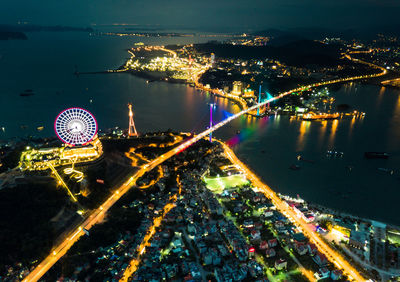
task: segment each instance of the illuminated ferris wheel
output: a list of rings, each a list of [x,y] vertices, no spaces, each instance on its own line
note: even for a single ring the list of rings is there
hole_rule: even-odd
[[[80,108],[70,108],[61,112],[57,117],[54,125],[57,136],[65,143],[73,146],[78,145],[84,145],[93,140],[97,132],[97,128],[98,128],[96,120],[92,114],[88,111],[84,109]]]

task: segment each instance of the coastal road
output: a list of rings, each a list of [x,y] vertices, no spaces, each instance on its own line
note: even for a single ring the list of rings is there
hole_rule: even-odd
[[[320,236],[310,229],[308,225],[303,219],[298,217],[294,211],[286,202],[279,198],[273,190],[269,186],[265,184],[244,164],[240,161],[229,147],[225,143],[221,142],[219,143],[224,147],[225,155],[229,158],[231,162],[239,166],[245,174],[248,179],[252,182],[254,186],[260,189],[265,195],[265,196],[271,200],[278,210],[284,214],[301,229],[306,237],[317,246],[319,251],[327,256],[328,260],[335,264],[338,268],[343,270],[348,276],[356,281],[367,281],[345,258],[326,243]]]
[[[235,119],[247,113],[290,94],[321,86],[363,79],[381,76],[387,73],[386,69],[373,65],[374,67],[382,70],[382,72],[377,74],[352,77],[322,82],[304,86],[282,93],[277,96],[248,108],[246,108],[204,131],[150,162],[144,165],[124,183],[117,189],[113,193],[100,207],[93,211],[87,219],[80,225],[72,230],[69,236],[53,249],[52,253],[47,256],[36,268],[25,277],[23,281],[37,281],[64,255],[81,236],[85,234],[85,230],[89,230],[94,225],[102,221],[106,212],[112,207],[117,200],[136,184],[136,180],[146,173],[173,156],[184,150],[201,139],[207,136],[211,133]],[[337,254],[334,250],[328,246],[315,234],[304,229],[307,236],[313,241],[317,242],[317,246],[321,248],[327,253],[329,258]],[[335,263],[340,265],[352,277],[358,281],[364,281],[356,279],[361,277],[356,270],[352,267],[340,256]],[[269,187],[262,183],[257,177],[253,179],[261,184],[265,189],[266,193],[273,193],[271,196],[275,195],[274,200],[279,204],[278,198]],[[302,221],[297,220],[300,226],[306,226]],[[361,61],[356,59],[353,59],[349,56],[352,60]],[[291,216],[293,212],[288,211]],[[250,171],[248,172],[251,177]]]

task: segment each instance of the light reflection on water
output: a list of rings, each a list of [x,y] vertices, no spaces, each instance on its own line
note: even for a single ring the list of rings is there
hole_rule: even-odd
[[[339,120],[338,119],[334,119],[336,120],[331,121],[331,128],[328,144],[329,147],[332,147],[334,144],[336,134],[339,122]]]
[[[398,95],[397,100],[395,103],[395,107],[393,111],[391,122],[390,130],[388,132],[388,147],[392,150],[394,150],[398,148],[400,141],[400,95]]]
[[[321,149],[321,145],[322,147],[324,141],[327,128],[328,121],[324,120],[325,121],[321,121],[321,126],[319,131],[320,131],[319,135],[318,144],[318,148]]]
[[[297,151],[302,151],[304,147],[304,137],[309,127],[310,123],[309,121],[303,121],[305,120],[301,121],[299,131],[299,135],[297,141]]]
[[[354,126],[356,122],[356,116],[353,116],[351,119],[350,123],[348,137],[349,135],[349,142],[351,142],[351,139]]]
[[[386,89],[385,87],[381,87],[379,91],[379,94],[377,96],[376,107],[378,107],[378,109],[380,105]]]

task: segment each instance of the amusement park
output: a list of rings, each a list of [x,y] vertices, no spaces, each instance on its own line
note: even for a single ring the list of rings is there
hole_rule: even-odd
[[[58,184],[66,189],[72,201],[77,202],[76,195],[87,195],[87,192],[72,193],[67,184],[65,178],[73,179],[77,183],[87,183],[83,181],[85,176],[83,172],[78,170],[78,167],[86,166],[101,161],[103,154],[103,147],[98,135],[98,124],[93,114],[82,108],[74,107],[63,110],[56,118],[54,124],[54,128],[56,135],[61,142],[61,146],[55,147],[50,147],[32,148],[29,146],[23,151],[20,158],[19,167],[20,171],[41,171],[50,170],[52,174],[56,179]],[[129,115],[129,127],[126,134],[128,138],[138,136],[133,119],[132,105],[128,103]]]
[[[97,123],[93,115],[86,110],[79,108],[70,108],[61,112],[56,118],[54,126],[55,132],[58,137],[64,144],[62,147],[54,148],[48,148],[32,149],[28,148],[22,153],[20,165],[21,169],[35,170],[48,169],[49,163],[53,166],[66,165],[87,161],[92,161],[101,156],[102,152],[101,142],[99,141],[97,133],[98,127]]]

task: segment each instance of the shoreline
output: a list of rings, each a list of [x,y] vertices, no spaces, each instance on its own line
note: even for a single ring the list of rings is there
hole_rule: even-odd
[[[381,266],[375,262],[370,260],[370,251],[361,254],[363,255],[358,254],[359,249],[351,245],[351,236],[347,237],[349,246],[341,242],[338,244],[326,235],[334,232],[329,229],[329,233],[323,233],[319,234],[318,228],[320,219],[314,222],[314,218],[310,221],[304,220],[290,204],[290,202],[298,200],[299,203],[304,203],[307,208],[315,214],[315,219],[320,215],[324,217],[331,217],[334,226],[349,223],[354,225],[355,229],[351,229],[351,234],[355,231],[359,231],[356,225],[360,225],[365,224],[371,228],[379,230],[383,230],[385,241],[390,242],[391,246],[395,246],[397,244],[390,241],[389,233],[396,233],[400,232],[400,227],[396,225],[386,223],[381,221],[365,218],[309,202],[305,201],[301,198],[295,199],[276,192],[240,160],[229,146],[221,141],[217,140],[223,148],[226,156],[230,161],[242,170],[246,178],[254,187],[257,190],[264,194],[274,205],[277,210],[282,213],[294,223],[308,239],[309,241],[317,246],[320,252],[327,256],[329,261],[344,270],[348,271],[347,275],[358,281],[366,281],[366,277],[372,277],[375,270],[381,278],[389,276],[394,276],[398,275],[399,270],[388,265]],[[369,244],[376,244],[378,237],[373,237],[373,231],[369,231]],[[367,254],[366,260],[361,256]]]
[[[309,206],[314,209],[319,211],[323,211],[325,213],[329,213],[336,216],[344,218],[347,217],[351,219],[356,221],[358,220],[371,223],[373,222],[380,223],[386,225],[387,228],[392,229],[400,230],[400,226],[396,225],[379,220],[377,220],[360,216],[352,214],[351,213],[328,207],[316,203],[303,200]],[[287,195],[282,195],[285,196]]]
[[[326,212],[335,215],[339,217],[348,217],[354,220],[359,220],[367,222],[375,222],[385,224],[389,228],[396,229],[400,231],[400,226],[393,223],[389,223],[385,221],[365,217],[353,214],[342,210],[329,207],[319,204],[315,202],[305,200],[300,197],[299,199],[305,203],[309,206],[316,210]],[[249,167],[249,165],[245,163],[239,158],[231,147],[223,141],[217,140],[218,142],[223,144],[224,149],[228,148],[230,153],[243,165]],[[293,197],[279,192],[275,192],[272,188],[269,188],[273,191],[280,197],[292,198]],[[264,181],[262,176],[257,175],[253,170],[252,173],[256,177]],[[266,185],[269,187],[269,185],[264,183]]]
[[[333,258],[330,260],[336,264],[340,268],[348,271],[348,274],[357,281],[364,281],[365,278],[360,271],[359,271],[345,259],[343,255],[335,250],[309,228],[307,223],[297,219],[294,211],[288,206],[286,201],[282,200],[276,192],[266,184],[238,158],[228,145],[223,142],[219,142],[223,148],[227,158],[241,169],[248,180],[275,205],[275,208],[281,212],[299,227],[309,240],[317,246],[320,252],[327,256],[327,258]]]

